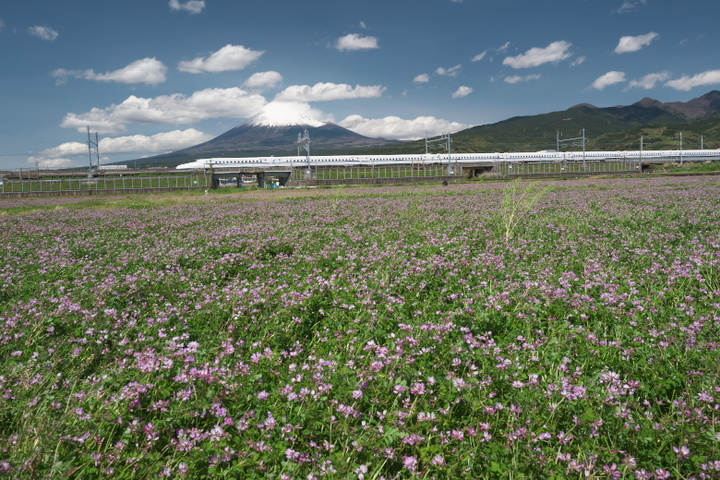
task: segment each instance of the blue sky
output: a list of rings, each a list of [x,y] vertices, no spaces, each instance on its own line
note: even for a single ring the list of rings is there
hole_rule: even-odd
[[[445,0],[286,1],[282,0],[25,0],[0,3],[0,169],[88,164],[87,129],[99,135],[102,162],[113,162],[157,154],[198,144],[226,131],[266,108],[278,115],[293,111],[334,123],[371,137],[411,139],[498,121],[520,115],[535,115],[587,102],[602,107],[631,104],[647,96],[666,102],[690,100],[720,87],[720,3],[716,0]]]

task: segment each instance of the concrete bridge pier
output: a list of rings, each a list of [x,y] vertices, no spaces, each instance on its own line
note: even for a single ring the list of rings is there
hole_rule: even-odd
[[[463,167],[463,173],[465,177],[470,179],[482,176],[484,173],[488,173],[492,171],[494,167],[492,164],[488,166],[479,166]]]
[[[238,174],[239,175],[216,174],[213,174],[211,178],[211,186],[210,184],[211,189],[215,190],[220,188],[220,180],[223,178],[234,177],[236,182],[236,187],[241,189],[243,185],[242,182],[242,175]]]
[[[270,173],[260,172],[256,174],[258,181],[258,188],[267,188],[267,177],[273,177],[278,178],[279,184],[281,186],[285,186],[290,178],[291,172],[274,172]]]

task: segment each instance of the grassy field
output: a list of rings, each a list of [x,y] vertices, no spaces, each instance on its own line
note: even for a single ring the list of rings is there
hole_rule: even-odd
[[[489,183],[441,186],[283,190],[82,199],[59,198],[0,201],[0,477],[33,478],[430,479],[719,479],[720,475],[720,183],[716,177],[673,177],[524,183]]]

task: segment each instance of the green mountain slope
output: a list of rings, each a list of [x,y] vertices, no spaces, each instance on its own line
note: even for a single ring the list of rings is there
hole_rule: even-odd
[[[592,138],[588,143],[588,149],[597,150],[636,150],[640,148],[640,141],[641,137],[645,149],[659,150],[664,149],[680,149],[681,135],[682,132],[682,149],[716,149],[720,148],[720,117],[692,122],[668,125],[645,125],[620,132],[607,133],[596,138]]]
[[[664,104],[656,100],[646,98],[632,105],[603,108],[585,104],[575,106],[566,110],[531,116],[515,117],[494,124],[478,126],[453,134],[452,151],[460,153],[467,152],[506,152],[554,150],[559,146],[557,140],[581,137],[584,128],[588,150],[639,150],[641,135],[646,149],[680,149],[680,132],[683,132],[683,149],[699,148],[703,140],[705,148],[720,148],[720,92],[714,91],[687,103],[677,102]],[[417,153],[425,151],[425,141],[421,140],[393,146],[364,150],[368,154]],[[581,150],[580,140],[573,142],[560,142],[560,150]],[[441,147],[436,143],[434,152]]]
[[[708,148],[720,148],[720,91],[713,91],[687,102],[663,103],[647,97],[632,105],[601,108],[586,104],[577,105],[566,110],[530,116],[515,117],[493,124],[474,127],[452,134],[452,151],[457,153],[476,152],[508,152],[554,150],[558,148],[558,139],[580,138],[584,128],[587,150],[638,150],[642,136],[645,149],[680,149],[680,132],[683,133],[683,149]],[[146,159],[138,159],[137,165],[160,166],[173,166],[198,158],[210,156],[246,156],[291,155],[296,153],[295,139],[297,134],[295,130],[270,146],[261,144],[267,135],[266,130],[245,128],[240,126],[202,145]],[[313,142],[312,154],[317,155],[412,154],[425,152],[425,140],[398,143],[382,146],[370,146],[373,142],[383,144],[382,140],[366,139],[364,146],[356,141],[338,141]],[[560,142],[560,150],[582,150],[581,142],[577,140],[572,142]],[[433,142],[431,152],[447,152],[445,145]],[[322,140],[323,136],[315,130],[310,136]],[[233,136],[235,143],[224,141],[227,136]],[[239,129],[243,135],[240,141],[236,139]],[[207,150],[209,144],[220,146]]]

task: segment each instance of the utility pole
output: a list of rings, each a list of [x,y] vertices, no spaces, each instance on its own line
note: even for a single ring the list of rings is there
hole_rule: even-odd
[[[303,135],[298,134],[298,138],[297,142],[298,146],[298,154],[302,149],[306,150],[306,157],[308,168],[308,176],[310,177],[312,176],[312,172],[310,156],[310,137],[306,128]]]
[[[89,164],[88,177],[91,177],[93,174],[93,158],[92,160],[93,152],[93,146],[94,148],[94,152],[97,158],[97,169],[99,170],[100,161],[99,156],[99,144],[97,131],[95,134],[95,143],[91,139],[89,126],[87,126],[88,140],[89,160]]]
[[[454,174],[453,167],[452,169],[451,162],[452,158],[451,153],[451,149],[452,141],[451,134],[443,132],[439,138],[430,140],[426,136],[425,140],[425,144],[426,156],[429,152],[429,143],[440,142],[444,142],[448,152],[448,174]],[[457,167],[457,165],[454,166]]]
[[[578,140],[581,140],[583,156],[583,168],[586,168],[586,142],[587,140],[586,135],[585,128],[582,128],[580,137],[569,138],[565,139],[560,139],[560,133],[561,132],[557,131],[557,151],[560,152],[560,144],[566,142],[570,142]]]
[[[680,163],[682,166],[683,162],[683,132],[680,132]]]
[[[562,134],[558,129],[556,132],[556,151],[559,152],[560,152],[561,147],[561,143],[564,141],[562,140],[561,139]]]
[[[644,146],[644,137],[642,134],[640,137],[640,148],[639,153],[638,166],[637,167],[638,171],[642,171],[642,158]]]

